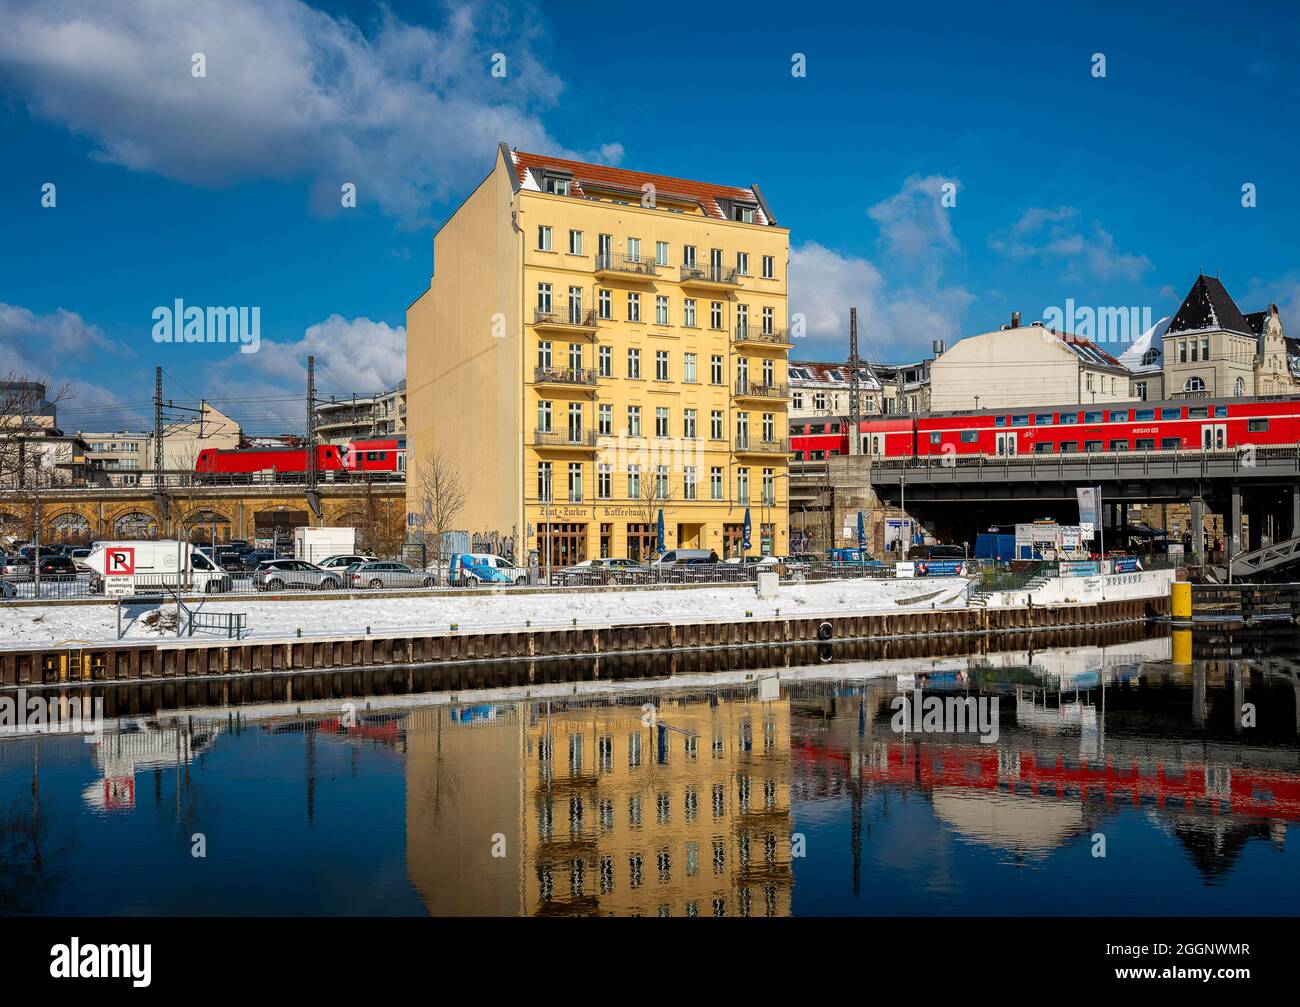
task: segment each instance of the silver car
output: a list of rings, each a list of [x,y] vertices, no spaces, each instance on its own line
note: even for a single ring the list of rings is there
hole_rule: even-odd
[[[253,573],[253,583],[256,589],[264,591],[281,591],[286,589],[337,590],[343,586],[343,571],[328,571],[306,561],[290,559],[275,559],[262,562]]]
[[[417,571],[403,563],[384,561],[370,561],[349,567],[350,585],[353,589],[360,588],[382,589],[388,588],[433,587],[437,582],[437,575],[430,571]]]

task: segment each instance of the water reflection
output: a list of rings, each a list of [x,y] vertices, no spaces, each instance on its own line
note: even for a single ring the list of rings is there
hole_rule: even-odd
[[[1168,638],[1129,631],[1106,644],[933,657],[795,663],[801,653],[780,649],[620,662],[552,662],[478,669],[455,694],[419,692],[441,669],[408,669],[99,691],[115,719],[98,743],[67,736],[0,738],[0,909],[7,913],[171,912],[773,916],[833,913],[999,913],[1288,912],[1300,890],[1295,848],[1285,840],[1300,815],[1300,667],[1280,657],[1197,661],[1190,669],[1172,666]],[[973,730],[942,734],[895,730],[893,700],[899,695],[998,699],[997,743],[984,745]],[[190,839],[201,831],[213,850],[203,863],[190,856]]]

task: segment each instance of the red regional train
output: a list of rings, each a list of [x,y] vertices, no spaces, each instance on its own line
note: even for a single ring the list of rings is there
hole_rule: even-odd
[[[1222,398],[1076,405],[1017,410],[987,410],[873,418],[861,421],[862,453],[886,458],[971,457],[1000,457],[1050,454],[1230,450],[1246,446],[1295,446],[1300,440],[1300,397],[1253,398]],[[829,418],[825,420],[795,420],[791,425],[791,451],[795,461],[817,460],[848,452],[848,422]]]
[[[201,479],[211,476],[211,481],[248,482],[260,481],[287,482],[303,481],[306,471],[307,453],[305,448],[250,448],[230,450],[208,448],[201,451],[196,462],[195,470]],[[317,471],[326,481],[346,479],[355,475],[377,473],[405,473],[405,437],[383,439],[355,440],[342,447],[335,445],[317,445]]]

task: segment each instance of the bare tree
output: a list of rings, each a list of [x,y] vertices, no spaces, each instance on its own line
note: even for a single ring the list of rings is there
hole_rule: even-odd
[[[460,473],[443,454],[431,449],[413,467],[407,466],[408,502],[413,513],[415,526],[420,531],[429,551],[428,559],[435,568],[441,569],[444,533],[451,531],[466,502],[467,495]]]
[[[670,475],[665,471],[661,484],[660,474],[657,466],[640,473],[638,490],[639,494],[636,504],[639,516],[644,518],[643,524],[654,529],[657,525],[658,511],[671,500]]]

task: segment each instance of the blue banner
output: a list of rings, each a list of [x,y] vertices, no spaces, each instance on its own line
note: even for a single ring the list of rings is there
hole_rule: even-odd
[[[747,506],[745,514],[743,529],[743,548],[747,553],[751,546],[751,517],[749,508]]]

